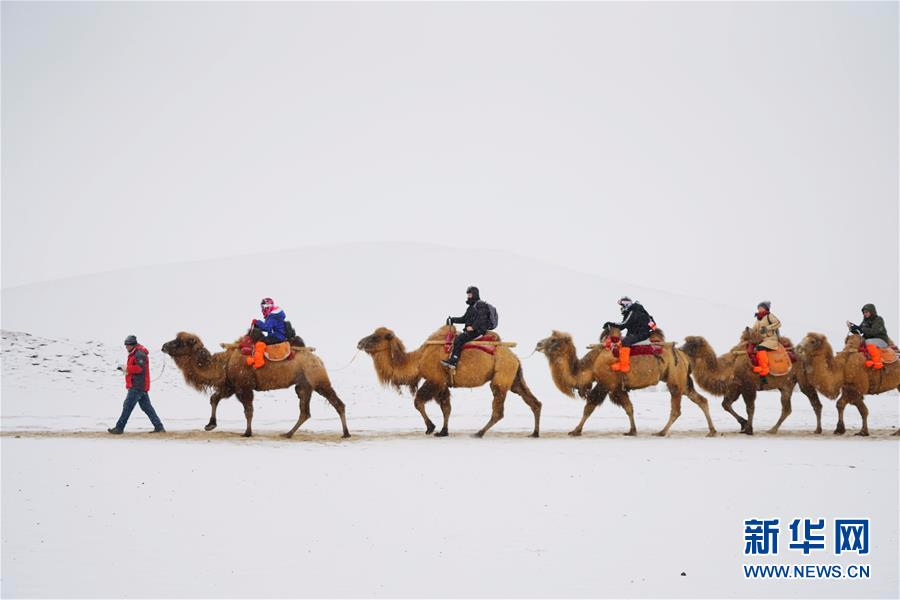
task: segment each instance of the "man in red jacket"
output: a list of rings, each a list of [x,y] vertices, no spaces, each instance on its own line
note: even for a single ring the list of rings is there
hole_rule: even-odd
[[[124,369],[127,393],[122,413],[115,427],[107,429],[110,434],[122,434],[129,418],[136,404],[145,412],[153,425],[155,433],[166,432],[151,403],[148,392],[150,387],[149,357],[147,349],[138,343],[135,335],[128,335],[124,342],[128,353],[127,365]]]

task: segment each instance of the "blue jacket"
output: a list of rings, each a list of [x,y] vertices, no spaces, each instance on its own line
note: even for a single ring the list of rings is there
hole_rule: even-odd
[[[278,343],[286,340],[285,329],[285,321],[286,317],[283,309],[269,314],[264,321],[256,319],[255,324],[261,330],[266,333],[266,341],[269,343]]]

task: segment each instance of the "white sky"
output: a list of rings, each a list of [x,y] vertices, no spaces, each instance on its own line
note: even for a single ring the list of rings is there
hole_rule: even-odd
[[[894,3],[438,4],[2,3],[2,287],[99,271],[324,243],[393,240],[503,249],[626,281],[752,306],[761,298],[844,296],[849,304],[898,302],[898,5]]]

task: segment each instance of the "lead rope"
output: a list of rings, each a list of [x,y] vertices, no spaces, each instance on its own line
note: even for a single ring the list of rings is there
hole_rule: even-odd
[[[161,379],[165,371],[167,363],[166,356],[167,355],[163,354],[162,367],[159,373],[155,378],[151,378],[151,383],[155,382]]]
[[[341,371],[348,368],[355,360],[361,351],[361,350],[358,349],[351,360],[345,365],[342,367],[336,369],[332,369],[332,372]]]

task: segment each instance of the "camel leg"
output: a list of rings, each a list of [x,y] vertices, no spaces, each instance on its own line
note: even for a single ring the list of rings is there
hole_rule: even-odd
[[[869,436],[868,423],[868,417],[869,411],[864,402],[864,396],[855,392],[851,401],[859,411],[862,421],[862,429],[854,435],[858,436]]]
[[[309,383],[305,382],[295,385],[295,391],[299,399],[299,404],[300,414],[296,423],[287,433],[283,434],[283,437],[289,438],[293,436],[300,426],[311,417],[310,404],[312,389]]]
[[[492,414],[490,419],[486,425],[480,430],[474,434],[474,437],[481,438],[496,423],[504,417],[504,406],[505,400],[508,390],[492,384],[491,387],[494,397],[492,405]]]
[[[681,405],[682,395],[680,391],[674,389],[670,389],[671,398],[670,399],[670,415],[667,423],[662,430],[661,430],[653,435],[661,437],[666,436],[671,426],[680,415],[681,413]]]
[[[739,415],[732,407],[732,406],[740,395],[739,389],[727,389],[722,402],[722,408],[736,419],[741,428],[739,432],[743,432],[747,424],[747,420]]]
[[[598,406],[604,402],[608,391],[597,385],[589,391],[582,418],[574,430],[569,432],[569,436],[581,436],[583,428],[587,420]]]
[[[426,426],[426,435],[430,434],[434,431],[435,427],[434,423],[429,418],[425,409],[425,403],[433,398],[436,392],[435,386],[429,382],[425,382],[416,393],[414,400],[414,407],[419,411],[423,418]]]
[[[817,425],[814,434],[822,434],[821,416],[822,410],[822,404],[814,387],[810,386],[800,386],[800,389],[803,394],[807,396],[816,416]]]
[[[780,397],[782,409],[780,417],[774,426],[766,432],[770,434],[777,434],[778,431],[781,425],[792,412],[792,407],[791,400],[792,396],[793,384],[786,386],[781,389],[781,395]]]
[[[253,403],[253,390],[245,390],[237,394],[239,399],[243,405],[246,422],[246,429],[243,435],[245,437],[252,437],[252,433]]]
[[[695,389],[693,385],[689,383],[688,389],[686,393],[689,399],[697,405],[702,411],[707,421],[708,427],[707,437],[713,437],[717,435],[717,432],[713,423],[709,409],[709,405],[708,400]]]
[[[834,431],[834,435],[842,435],[845,433],[844,412],[845,408],[849,401],[847,391],[843,390],[841,395],[836,404],[838,415],[838,419],[836,427]]]
[[[620,389],[610,393],[610,397],[613,402],[624,409],[630,421],[630,430],[623,435],[630,436],[636,436],[636,426],[633,414],[633,406],[626,391]]]
[[[530,437],[539,437],[540,423],[540,417],[542,406],[541,402],[535,397],[525,382],[522,376],[521,367],[518,372],[511,388],[512,392],[520,396],[533,412],[534,420],[534,429]]]
[[[442,429],[434,435],[437,437],[443,437],[448,436],[448,427],[451,410],[450,394],[449,389],[445,388],[437,393],[435,397],[436,400],[439,404],[442,412],[443,420]]]
[[[755,409],[756,391],[751,389],[745,389],[742,393],[747,413],[747,420],[746,425],[741,432],[747,435],[753,435],[753,420]]]
[[[218,405],[221,399],[229,397],[234,391],[227,389],[225,390],[216,391],[210,398],[211,410],[211,414],[209,422],[204,428],[207,431],[211,431],[217,427],[217,419],[216,417]]]
[[[326,382],[318,386],[315,391],[322,396],[331,404],[338,414],[342,425],[342,438],[349,438],[350,436],[345,413],[345,404],[337,395],[330,384]]]

